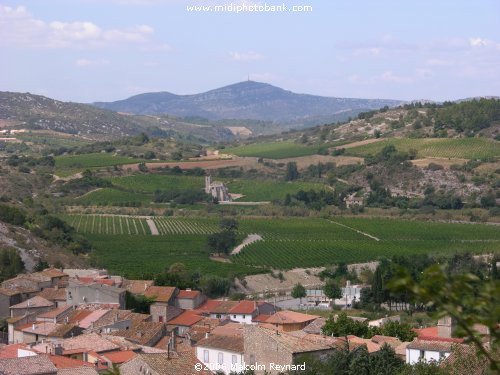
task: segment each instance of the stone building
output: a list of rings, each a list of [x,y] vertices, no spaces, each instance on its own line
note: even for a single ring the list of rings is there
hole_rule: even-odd
[[[231,201],[231,197],[227,188],[222,182],[212,181],[210,174],[209,176],[205,176],[205,192],[210,195],[219,202],[227,202]]]

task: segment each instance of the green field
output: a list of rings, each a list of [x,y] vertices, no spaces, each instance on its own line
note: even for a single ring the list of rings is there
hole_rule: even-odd
[[[416,149],[418,158],[427,157],[438,157],[457,158],[474,159],[490,157],[500,157],[500,143],[491,139],[481,138],[460,138],[452,139],[430,138],[413,139],[405,138],[390,138],[382,141],[346,149],[346,154],[357,156],[365,156],[374,155],[379,152],[387,145],[394,145],[398,151],[407,151],[411,149]]]
[[[293,157],[307,156],[316,154],[318,150],[318,147],[311,147],[305,146],[289,141],[284,141],[281,142],[256,143],[233,148],[228,148],[222,151],[228,154],[233,154],[238,156],[259,157],[274,159],[279,159]]]
[[[232,257],[232,264],[221,263],[210,260],[206,244],[206,235],[218,230],[218,218],[170,218],[158,217],[153,219],[160,235],[152,236],[145,218],[131,217],[109,217],[94,215],[73,215],[65,217],[78,232],[86,234],[96,249],[93,255],[101,265],[121,274],[140,276],[142,272],[156,273],[174,262],[184,262],[192,272],[198,268],[204,272],[225,273],[231,269],[238,273],[250,273],[261,272],[267,267],[282,269],[325,266],[342,262],[352,263],[369,261],[396,255],[435,254],[449,254],[466,251],[473,253],[500,252],[500,232],[496,226],[483,224],[466,224],[442,223],[385,219],[350,218],[340,217],[331,220],[316,218],[268,218],[240,219],[239,238],[251,233],[259,233],[264,239],[249,245],[238,255]]]
[[[126,190],[145,193],[152,193],[157,190],[172,190],[199,189],[204,188],[204,177],[194,176],[158,175],[160,174],[149,174],[145,175],[136,175],[124,177],[111,178],[112,184]]]
[[[152,194],[144,194],[120,190],[113,188],[103,188],[98,190],[88,193],[76,199],[76,203],[87,205],[107,205],[128,204],[140,202],[141,203],[150,203],[153,199]]]
[[[56,169],[60,170],[67,169],[81,169],[96,167],[104,167],[116,165],[132,164],[142,162],[146,160],[114,155],[110,153],[92,153],[88,154],[60,156],[55,157]]]
[[[325,190],[326,188],[325,184],[306,182],[290,182],[271,180],[231,180],[226,182],[230,193],[234,193],[243,194],[244,196],[235,201],[270,201],[282,199],[288,194],[294,194],[301,190]]]
[[[137,175],[122,177],[116,177],[109,179],[116,188],[107,188],[88,193],[77,199],[78,203],[89,205],[103,205],[108,204],[113,205],[133,202],[150,203],[153,199],[153,193],[157,190],[167,191],[172,190],[201,189],[204,187],[204,178],[199,176],[187,176],[149,174],[145,175]],[[243,196],[236,201],[248,202],[253,201],[271,201],[284,198],[287,194],[294,194],[301,190],[309,190],[313,189],[317,191],[326,189],[325,185],[317,183],[303,182],[290,182],[270,180],[264,180],[222,179],[227,185],[231,193],[243,194]]]

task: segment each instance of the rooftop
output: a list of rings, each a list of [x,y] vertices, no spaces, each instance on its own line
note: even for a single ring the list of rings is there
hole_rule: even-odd
[[[56,318],[61,314],[65,313],[67,311],[72,309],[72,306],[62,306],[55,309],[37,315],[37,318],[50,318],[48,319]]]
[[[123,337],[132,342],[144,345],[148,344],[152,339],[158,335],[158,333],[164,330],[164,324],[160,322],[134,322],[129,329],[124,329],[113,332],[108,335]]]
[[[65,301],[66,299],[66,289],[64,288],[44,288],[38,295],[48,300],[53,301]]]
[[[292,311],[281,311],[277,312],[269,317],[266,321],[266,323],[275,324],[292,324],[305,323],[310,322],[318,318],[318,316],[314,315],[305,314]]]
[[[145,290],[149,287],[153,285],[153,281],[151,280],[125,280],[123,285],[130,293],[135,294],[144,294]]]
[[[204,338],[197,342],[196,346],[224,350],[239,353],[244,353],[244,339],[242,335],[237,336],[233,335],[222,335],[210,334],[209,336]]]
[[[168,302],[172,298],[175,293],[177,289],[177,288],[173,287],[157,286],[149,286],[146,290],[144,294],[147,297],[153,298],[154,297],[156,302]]]
[[[242,300],[244,301],[241,301],[229,310],[230,315],[231,314],[252,314],[257,308],[257,303],[254,301]]]
[[[87,351],[103,352],[115,350],[119,349],[119,346],[106,339],[95,333],[89,333],[62,340],[60,342],[64,350],[83,349]]]
[[[195,354],[184,353],[181,355],[169,355],[165,353],[159,354],[139,354],[131,361],[139,361],[145,363],[152,370],[159,374],[166,375],[174,375],[189,374],[193,373],[194,364],[200,363],[194,355]],[[197,374],[204,375],[213,374],[209,371],[203,370],[195,373]]]
[[[177,298],[187,299],[191,299],[195,298],[201,294],[201,292],[196,290],[180,290],[177,296]]]
[[[103,357],[109,361],[114,364],[120,364],[129,360],[135,357],[136,355],[137,354],[133,351],[129,350],[123,350],[125,351],[120,351],[110,352],[103,355]]]
[[[16,305],[10,306],[10,309],[23,309],[30,308],[49,307],[54,306],[54,303],[44,298],[39,296],[35,296],[35,297],[29,299]]]
[[[187,326],[191,326],[204,319],[203,318],[203,317],[189,310],[182,313],[173,319],[167,322],[168,325],[176,325]]]
[[[6,375],[38,375],[57,372],[57,369],[49,358],[45,355],[38,355],[34,356],[29,356],[25,357],[4,359],[0,359],[0,373]]]

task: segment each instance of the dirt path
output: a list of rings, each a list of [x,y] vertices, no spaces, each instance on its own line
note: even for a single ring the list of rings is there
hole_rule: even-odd
[[[97,188],[93,189],[89,191],[78,197],[74,198],[75,199],[83,198],[84,197],[92,193],[103,189],[101,188]]]
[[[155,223],[151,218],[147,218],[146,221],[150,229],[152,235],[159,235],[159,232],[155,224]]]
[[[333,147],[333,149],[344,149],[356,147],[373,143],[379,142],[385,140],[384,138],[372,138],[364,140],[342,145]]]
[[[374,236],[356,229],[340,223],[334,222],[336,221],[329,220],[329,222],[343,227],[347,228],[356,232],[372,239],[376,241],[380,241],[380,239]]]
[[[254,242],[258,241],[263,240],[262,237],[258,234],[249,234],[243,241],[242,243],[232,250],[231,255],[235,255],[239,253],[244,247]]]

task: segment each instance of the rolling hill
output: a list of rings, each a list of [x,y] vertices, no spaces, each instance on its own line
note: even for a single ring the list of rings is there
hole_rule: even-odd
[[[369,99],[340,98],[326,97],[295,93],[268,84],[251,81],[245,81],[198,94],[188,95],[178,95],[168,92],[146,93],[137,95],[126,99],[113,102],[99,102],[93,103],[96,107],[134,114],[151,115],[168,114],[182,117],[197,116],[212,120],[229,119],[241,119],[270,121],[284,123],[295,123],[309,126],[344,119],[365,110],[376,109],[386,106],[392,107],[403,103],[397,100]]]

